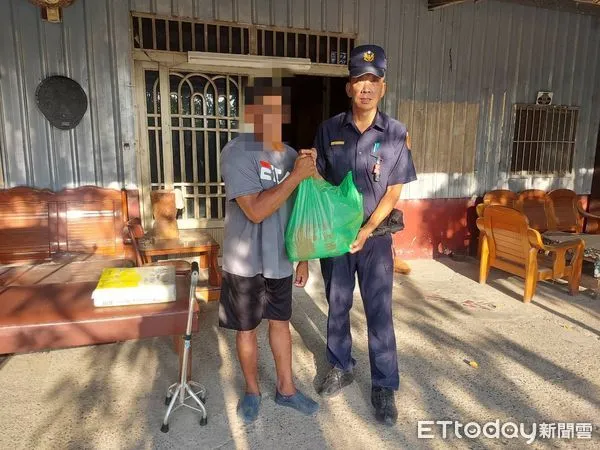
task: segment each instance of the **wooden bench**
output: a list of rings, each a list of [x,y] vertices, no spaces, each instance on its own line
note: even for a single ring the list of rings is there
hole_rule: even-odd
[[[86,186],[57,192],[21,187],[0,191],[0,264],[11,264],[0,268],[0,353],[14,353],[103,343],[154,336],[184,334],[187,319],[189,278],[178,277],[176,302],[167,304],[131,306],[116,308],[93,308],[91,295],[103,268],[132,264],[133,250],[123,242],[123,232],[128,219],[127,191]],[[197,315],[193,329],[197,331]]]

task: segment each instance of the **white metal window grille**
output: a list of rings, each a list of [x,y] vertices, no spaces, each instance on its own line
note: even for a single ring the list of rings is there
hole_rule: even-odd
[[[220,152],[227,142],[236,136],[239,129],[242,77],[201,73],[187,73],[173,72],[169,73],[170,119],[172,159],[164,158],[161,141],[161,127],[160,94],[158,71],[146,71],[146,88],[151,189],[161,189],[165,187],[165,171],[172,171],[173,188],[181,190],[185,203],[183,219],[223,219],[225,211],[225,193],[219,163]],[[165,167],[165,160],[172,161],[172,167]]]
[[[164,162],[162,144],[161,112],[160,107],[159,71],[145,70],[146,96],[146,112],[147,122],[148,142],[150,162],[150,176],[152,189],[165,189],[164,179]]]
[[[511,163],[511,173],[515,175],[527,175],[536,174],[559,175],[569,174],[572,169],[579,108],[568,106],[547,106],[524,104],[516,104],[515,109],[515,122]]]

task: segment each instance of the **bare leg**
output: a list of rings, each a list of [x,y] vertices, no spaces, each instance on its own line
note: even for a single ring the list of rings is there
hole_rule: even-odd
[[[291,334],[289,327],[289,321],[283,321],[269,320],[269,340],[275,362],[277,374],[277,389],[280,394],[288,396],[295,394],[296,390],[292,378]]]
[[[238,331],[236,338],[236,342],[238,357],[246,383],[246,393],[255,394],[259,394],[260,392],[258,385],[257,360],[258,355],[256,330],[249,331]]]

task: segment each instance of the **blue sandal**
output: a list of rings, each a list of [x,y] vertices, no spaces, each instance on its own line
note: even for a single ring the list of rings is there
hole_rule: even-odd
[[[316,413],[319,408],[319,404],[302,393],[297,390],[295,394],[288,396],[281,394],[276,390],[275,402],[280,405],[290,407],[300,412],[305,415],[312,415]]]
[[[244,397],[238,402],[237,411],[238,416],[247,424],[253,422],[257,419],[260,405],[261,401],[261,394],[257,394],[245,393]]]

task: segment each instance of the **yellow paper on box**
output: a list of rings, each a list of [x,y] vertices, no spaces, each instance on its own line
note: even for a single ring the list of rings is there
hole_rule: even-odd
[[[108,268],[104,270],[97,286],[98,289],[120,288],[137,287],[142,279],[142,278],[138,271],[134,268]]]

